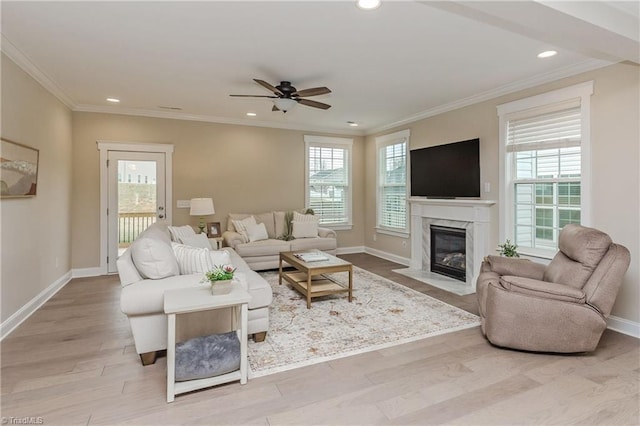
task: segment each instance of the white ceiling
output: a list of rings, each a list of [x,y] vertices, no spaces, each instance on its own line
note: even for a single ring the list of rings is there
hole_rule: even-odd
[[[1,2],[2,50],[75,111],[111,112],[344,133],[366,134],[457,107],[622,60],[640,62],[639,2],[426,2],[385,0],[379,9],[365,12],[355,8],[355,1],[219,2]],[[269,99],[233,98],[228,94],[270,94],[251,79],[258,78],[275,85],[286,79],[299,89],[327,85],[333,93],[310,98],[333,106],[325,111],[299,105],[288,113],[272,112]],[[558,56],[543,60],[536,57],[539,52],[550,49],[558,50]],[[122,103],[114,106],[104,100],[108,97],[120,98]],[[358,129],[348,127],[347,120],[359,123]],[[246,112],[256,112],[257,117],[247,117]],[[179,111],[159,107],[178,107]]]

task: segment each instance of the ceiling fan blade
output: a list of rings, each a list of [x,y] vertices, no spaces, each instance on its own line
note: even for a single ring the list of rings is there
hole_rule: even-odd
[[[313,88],[301,90],[295,92],[290,95],[294,96],[305,97],[311,96],[315,96],[324,94],[331,93],[331,90],[326,87],[315,87],[317,88]]]
[[[268,83],[262,80],[258,79],[254,79],[255,82],[266,88],[271,91],[277,95],[283,95],[283,93],[275,87]]]
[[[265,95],[235,95],[233,94],[228,96],[235,97],[247,97],[264,98],[278,98],[277,96]]]
[[[327,104],[311,100],[305,99],[296,99],[297,102],[304,105],[312,107],[319,108],[325,110],[330,108],[331,106]]]

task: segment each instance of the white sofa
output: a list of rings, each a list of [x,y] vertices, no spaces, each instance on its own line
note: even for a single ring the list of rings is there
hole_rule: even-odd
[[[272,211],[258,214],[244,213],[230,213],[227,222],[227,229],[223,234],[223,245],[233,248],[254,271],[279,268],[279,252],[296,251],[302,251],[316,249],[335,255],[337,250],[337,236],[335,231],[327,228],[317,227],[317,232],[312,236],[300,238],[282,239],[287,230],[286,211]],[[236,228],[233,222],[251,217],[255,218],[257,224],[264,223],[268,238],[255,241],[248,241]]]
[[[177,262],[171,244],[171,239],[166,222],[157,222],[142,232],[129,248],[118,258],[117,265],[122,287],[121,296],[121,309],[128,317],[135,343],[136,350],[145,365],[155,361],[156,352],[167,348],[167,322],[163,307],[165,290],[208,285],[202,282],[204,273],[182,275],[176,270]],[[257,341],[263,341],[269,326],[269,306],[272,301],[272,291],[270,285],[258,274],[250,269],[244,260],[231,248],[224,248],[230,257],[231,264],[237,268],[236,275],[241,281],[245,281],[251,297],[248,316],[248,332]],[[231,315],[223,310],[217,310],[203,313],[184,315],[184,319],[179,319],[179,341],[207,332],[226,332],[234,326],[230,322]],[[143,248],[146,252],[144,260],[139,253]]]

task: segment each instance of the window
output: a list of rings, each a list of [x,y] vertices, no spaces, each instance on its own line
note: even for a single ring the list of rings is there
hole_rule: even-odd
[[[350,229],[352,224],[351,205],[352,201],[351,170],[351,163],[352,139],[312,136],[305,136],[306,162],[306,172],[305,176],[306,196],[305,202],[307,206],[314,210],[315,215],[319,217],[319,223],[334,229]]]
[[[406,130],[376,138],[377,152],[377,228],[381,231],[399,232],[404,234],[408,233],[407,202],[407,163],[408,159],[407,150],[410,131]]]
[[[502,240],[510,239],[517,244],[523,253],[548,257],[556,253],[559,232],[568,223],[588,223],[589,215],[588,201],[589,187],[589,102],[593,89],[592,82],[579,85],[498,106],[500,122],[501,162],[504,166],[502,192]]]

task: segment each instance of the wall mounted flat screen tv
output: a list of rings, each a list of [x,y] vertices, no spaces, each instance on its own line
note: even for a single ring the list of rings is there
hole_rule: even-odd
[[[480,173],[479,138],[469,140],[413,150],[410,151],[410,173],[411,195],[435,198],[480,197]]]

